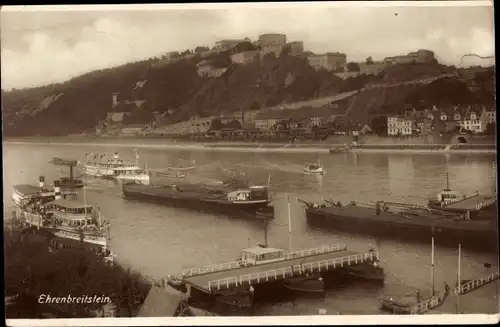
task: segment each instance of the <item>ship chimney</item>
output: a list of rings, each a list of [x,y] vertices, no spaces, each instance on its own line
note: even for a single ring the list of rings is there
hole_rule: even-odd
[[[114,159],[118,159],[119,157],[118,151],[117,153],[116,151],[113,155]]]
[[[39,187],[43,189],[43,188],[45,184],[45,180],[44,176],[39,176]]]
[[[56,180],[55,182],[54,180],[54,186],[55,200],[59,199],[61,198],[60,181]]]
[[[118,94],[120,93],[116,92],[112,94],[112,107],[116,107],[118,104]]]

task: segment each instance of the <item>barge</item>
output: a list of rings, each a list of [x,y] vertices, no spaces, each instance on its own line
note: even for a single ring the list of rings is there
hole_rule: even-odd
[[[217,185],[207,185],[184,183],[180,183],[165,185],[146,185],[135,183],[124,183],[122,188],[124,197],[127,198],[153,202],[176,207],[182,207],[190,209],[203,210],[225,213],[238,213],[245,217],[250,213],[254,219],[268,219],[274,217],[274,211],[270,204],[271,200],[268,194],[268,187],[255,185],[253,186],[246,186],[230,181]]]
[[[496,251],[498,243],[497,224],[497,219],[481,220],[470,219],[473,215],[468,216],[450,212],[434,210],[424,207],[418,208],[411,206],[390,210],[387,204],[378,202],[374,206],[353,202],[347,205],[343,205],[338,202],[320,205],[299,200],[305,205],[307,223],[313,226],[330,228],[335,230],[358,233],[373,236],[391,237],[407,241],[420,241],[427,242],[434,234],[439,242],[444,245],[455,246],[460,243],[470,248],[489,251]]]

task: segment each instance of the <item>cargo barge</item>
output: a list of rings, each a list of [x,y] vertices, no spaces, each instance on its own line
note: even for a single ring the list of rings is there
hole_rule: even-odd
[[[497,251],[498,242],[497,223],[497,218],[492,219],[478,220],[469,219],[466,215],[434,210],[424,207],[408,206],[390,210],[386,204],[377,203],[373,206],[352,202],[347,205],[330,203],[321,205],[300,200],[305,206],[307,223],[313,226],[324,227],[340,231],[353,232],[366,235],[387,237],[409,241],[420,241],[427,242],[434,235],[440,244],[456,247],[458,243],[472,249],[491,251]]]
[[[125,198],[153,202],[166,205],[191,209],[224,213],[231,214],[239,214],[242,218],[265,219],[269,219],[274,217],[274,209],[270,204],[271,200],[268,194],[268,187],[255,185],[251,186],[247,186],[230,181],[216,185],[209,185],[181,183],[163,185],[159,184],[155,185],[146,185],[135,183],[124,183],[122,190]]]

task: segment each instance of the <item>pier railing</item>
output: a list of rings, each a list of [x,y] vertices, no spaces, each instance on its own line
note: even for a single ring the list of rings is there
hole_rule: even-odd
[[[410,308],[410,314],[421,314],[433,309],[441,305],[445,300],[449,293],[449,291],[446,287],[436,296],[434,296],[415,305]]]
[[[333,246],[324,245],[320,247],[307,249],[293,252],[289,253],[286,254],[285,259],[286,260],[296,259],[297,258],[311,256],[319,254],[334,252],[342,251],[347,249],[346,245],[344,244],[340,244],[336,245],[331,245]]]
[[[313,273],[332,268],[348,266],[374,260],[379,258],[378,252],[367,252],[369,253],[364,253],[346,256],[338,258],[322,260],[318,261],[285,267],[259,272],[237,276],[233,276],[211,281],[205,286],[210,291],[214,289],[220,290],[222,286],[228,288],[234,285],[235,286],[242,285],[243,283],[252,284],[273,280],[284,279],[288,277],[300,275],[309,272]]]
[[[197,268],[193,268],[187,269],[182,271],[182,276],[186,277],[208,273],[219,271],[235,269],[245,267],[253,264],[246,262],[248,261],[240,260],[239,261],[235,261],[213,265]],[[288,253],[285,255],[284,260],[290,260],[298,258],[316,255],[325,253],[342,251],[348,249],[344,243],[339,245],[334,245],[330,246],[324,245],[320,247],[307,249],[299,251]]]
[[[219,264],[197,268],[193,268],[187,269],[182,271],[182,276],[185,277],[207,273],[219,271],[228,270],[244,267],[250,265],[247,261],[241,260],[237,261],[228,262],[220,264]]]
[[[460,294],[464,294],[472,291],[486,284],[499,278],[499,273],[498,271],[494,273],[489,275],[478,278],[462,284],[454,289],[453,292],[454,295]]]

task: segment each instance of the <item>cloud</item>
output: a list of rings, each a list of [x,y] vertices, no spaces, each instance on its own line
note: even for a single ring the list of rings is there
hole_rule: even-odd
[[[193,48],[198,45],[211,45],[219,39],[249,37],[255,40],[259,34],[272,32],[285,33],[290,41],[303,40],[306,48],[314,52],[339,51],[347,53],[348,60],[360,61],[371,55],[375,59],[381,59],[386,56],[402,54],[422,48],[433,50],[439,59],[446,63],[458,65],[464,54],[494,55],[493,7],[376,7],[356,6],[327,8],[310,5],[295,6],[291,8],[246,8],[232,7],[207,10],[77,11],[2,12],[2,84],[5,89],[34,86],[63,81],[86,72],[158,56],[165,52]],[[479,63],[478,59],[467,58],[467,64]]]

